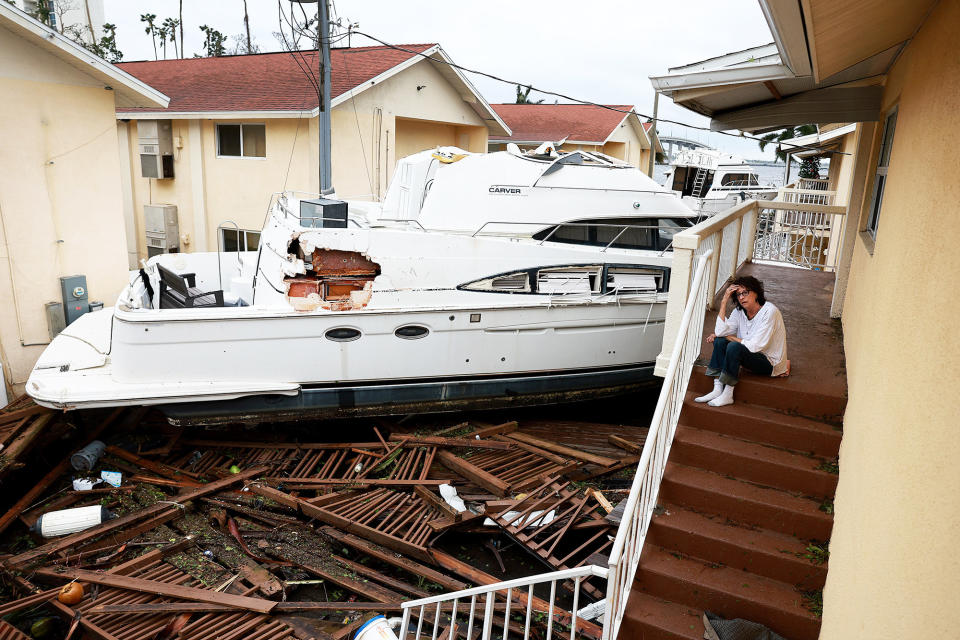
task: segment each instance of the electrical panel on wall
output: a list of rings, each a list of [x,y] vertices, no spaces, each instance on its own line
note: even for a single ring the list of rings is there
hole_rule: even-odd
[[[171,120],[137,120],[138,145],[141,167],[141,176],[146,178],[169,179],[174,178],[173,136]]]
[[[162,253],[177,252],[179,248],[179,227],[177,206],[167,204],[159,204],[157,205],[144,205],[144,223],[147,249],[149,257]]]

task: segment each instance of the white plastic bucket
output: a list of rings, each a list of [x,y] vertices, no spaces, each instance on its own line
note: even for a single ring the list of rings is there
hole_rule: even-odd
[[[354,636],[354,640],[398,640],[384,615],[378,615],[366,622],[359,628]]]

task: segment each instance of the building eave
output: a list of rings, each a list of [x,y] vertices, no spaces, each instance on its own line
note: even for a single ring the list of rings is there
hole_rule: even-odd
[[[195,111],[189,112],[183,111],[179,112],[163,111],[117,111],[116,116],[117,120],[141,120],[164,119],[186,120],[197,119],[228,119],[232,120],[241,119],[306,119],[319,117],[319,108],[314,108],[310,110],[295,111],[291,110],[263,111]]]
[[[170,100],[167,96],[106,61],[47,26],[34,19],[16,7],[5,2],[0,2],[0,25],[65,62],[71,66],[102,83],[104,88],[114,91],[116,102],[131,106],[153,107],[166,108]]]

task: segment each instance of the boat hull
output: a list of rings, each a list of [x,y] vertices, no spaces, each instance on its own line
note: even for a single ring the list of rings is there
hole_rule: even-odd
[[[297,395],[257,395],[225,401],[177,403],[159,406],[170,423],[179,426],[345,418],[378,415],[397,415],[508,408],[581,401],[629,393],[660,384],[660,379],[654,376],[654,362],[629,366],[572,372],[560,372],[521,376],[383,383],[364,385],[344,385],[302,388]]]

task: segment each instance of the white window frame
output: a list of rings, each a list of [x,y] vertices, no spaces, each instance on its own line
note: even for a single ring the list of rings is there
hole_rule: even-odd
[[[877,164],[874,174],[873,194],[864,229],[871,239],[876,240],[879,221],[882,211],[882,205],[890,162],[892,158],[894,141],[898,116],[898,105],[887,113],[884,119],[884,124],[877,156]],[[889,152],[886,165],[882,165],[884,149],[886,145],[889,133]]]
[[[215,129],[216,158],[254,160],[266,160],[266,122],[234,122],[226,121],[224,122],[215,122]],[[252,125],[264,126],[264,156],[247,156],[243,154],[243,127]],[[229,126],[240,126],[240,155],[222,155],[220,152],[220,125]]]
[[[226,245],[226,233],[237,233],[238,237],[237,241],[239,251],[255,251],[258,249],[249,249],[247,246],[247,234],[252,233],[257,235],[258,241],[258,248],[261,235],[261,230],[245,229],[237,229],[229,227],[221,227],[219,230],[220,234],[219,241],[219,246],[223,252],[227,252]],[[239,248],[241,244],[243,248]]]

